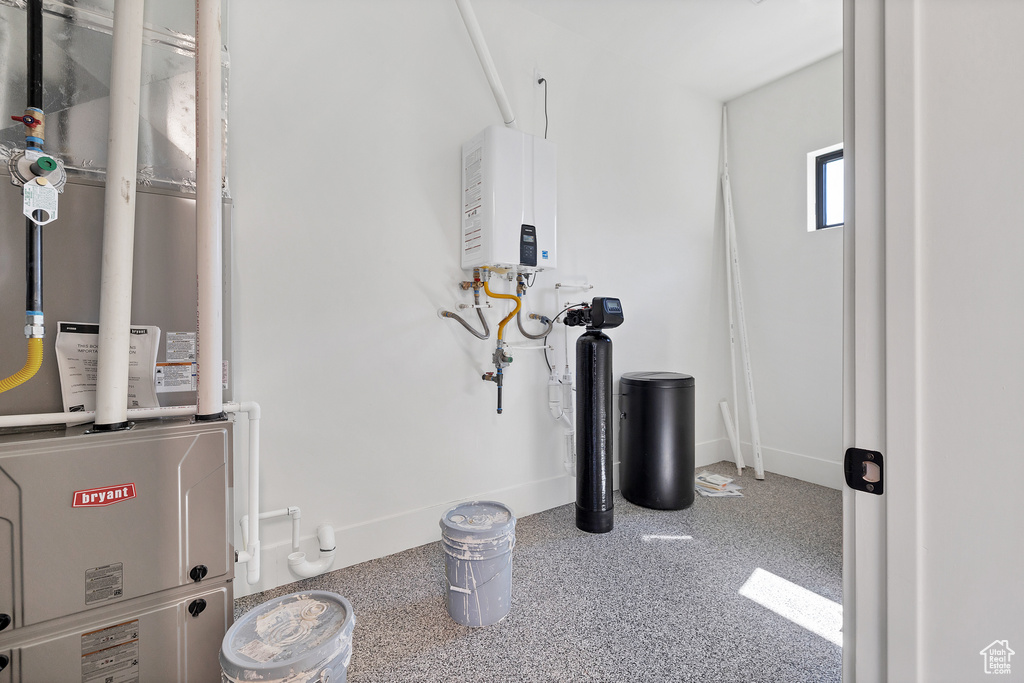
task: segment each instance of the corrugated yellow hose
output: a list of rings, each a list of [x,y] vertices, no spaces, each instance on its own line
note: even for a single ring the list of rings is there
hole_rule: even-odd
[[[506,294],[494,293],[489,289],[488,283],[485,279],[484,284],[484,289],[487,295],[493,298],[497,298],[515,300],[516,304],[512,312],[499,323],[497,337],[498,344],[500,345],[503,338],[503,332],[506,325],[516,317],[521,307],[521,300],[518,296]]]
[[[14,388],[24,383],[34,376],[41,366],[43,358],[43,340],[40,338],[28,338],[28,344],[27,359],[25,364],[21,370],[14,374],[4,379],[0,380],[0,393]]]

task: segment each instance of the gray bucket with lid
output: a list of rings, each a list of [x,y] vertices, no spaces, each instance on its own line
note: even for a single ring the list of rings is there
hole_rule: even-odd
[[[507,506],[493,501],[473,501],[459,504],[447,511],[440,520],[447,582],[447,610],[452,619],[461,625],[477,627],[497,623],[508,613],[511,603],[511,585],[512,553],[515,543],[515,516]]]
[[[262,681],[278,683],[345,683],[351,654],[352,634],[355,622],[354,612],[348,600],[333,592],[314,590],[289,594],[264,603],[242,616],[225,634],[220,653],[223,683]]]

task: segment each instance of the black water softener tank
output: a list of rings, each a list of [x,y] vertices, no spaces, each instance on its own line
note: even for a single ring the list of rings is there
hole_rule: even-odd
[[[695,492],[695,438],[694,434],[695,386],[693,376],[671,372],[632,372],[623,374],[620,381],[620,425],[619,429],[620,477],[620,491],[627,501],[648,508],[674,510],[686,508],[693,503]]]
[[[609,533],[613,527],[612,437],[613,430],[612,383],[612,340],[600,330],[620,326],[624,319],[620,300],[608,297],[596,297],[590,306],[582,305],[568,310],[564,321],[567,326],[586,326],[586,332],[579,337],[576,344],[577,392],[577,480],[576,525],[579,529],[592,533]]]

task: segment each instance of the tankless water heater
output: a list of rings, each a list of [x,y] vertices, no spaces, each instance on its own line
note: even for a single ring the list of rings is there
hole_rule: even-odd
[[[462,146],[462,248],[461,264],[464,269],[491,266],[531,271],[555,268],[557,260],[556,195],[556,157],[554,144],[541,138],[498,125],[486,128]]]

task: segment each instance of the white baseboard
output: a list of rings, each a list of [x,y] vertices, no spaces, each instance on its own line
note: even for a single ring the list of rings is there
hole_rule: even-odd
[[[733,461],[733,454],[728,439],[720,439],[696,444],[695,449],[695,467],[698,468],[707,466],[724,460]]]
[[[762,456],[765,471],[786,476],[842,491],[845,481],[842,463],[838,461],[827,460],[807,455],[794,453],[778,449],[762,447]],[[743,443],[742,448],[746,464],[753,465],[753,453],[751,444]]]
[[[444,512],[461,501],[444,501],[433,505],[335,528],[337,552],[332,570],[349,566],[440,540],[439,521]],[[508,506],[517,516],[521,517],[562,505],[575,500],[575,479],[566,474],[539,481],[530,482],[507,488],[483,492],[468,496],[463,500],[497,500]],[[237,563],[234,593],[236,598],[281,586],[299,580],[288,570],[287,557],[292,551],[290,540],[272,545],[263,545],[261,553],[261,578],[256,585],[248,585],[245,576],[245,565]],[[300,541],[300,548],[313,561],[319,556],[315,535],[311,534]],[[615,473],[617,481],[617,463]]]
[[[337,552],[333,569],[338,569],[374,559],[436,541],[440,538],[439,519],[446,510],[461,501],[446,501],[429,506],[335,528]],[[575,500],[575,478],[564,474],[547,479],[475,494],[464,499],[498,500],[510,507],[519,518],[566,504]],[[835,488],[841,487],[842,476],[839,464],[763,448],[766,470]],[[297,580],[288,570],[287,557],[291,552],[290,540],[271,545],[264,545],[261,552],[261,580],[251,587],[245,579],[245,565],[236,565],[235,598],[282,586]],[[727,438],[695,444],[695,467],[702,467],[724,460],[732,461],[732,453]],[[318,557],[316,537],[311,533],[300,541],[300,548],[312,561]],[[614,462],[613,486],[618,489],[618,462]],[[750,464],[749,444],[745,444],[745,456]]]

